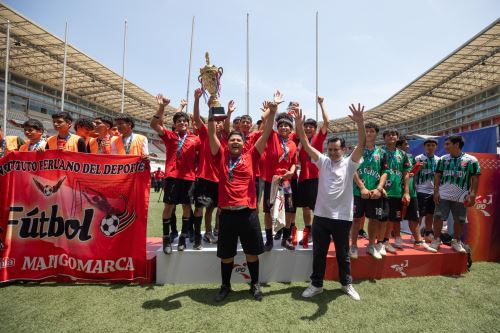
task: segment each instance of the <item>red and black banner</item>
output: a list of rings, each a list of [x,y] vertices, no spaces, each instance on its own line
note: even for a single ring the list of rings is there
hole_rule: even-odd
[[[53,150],[44,152],[11,153],[0,160],[0,282],[16,280],[38,280],[52,278],[61,280],[132,281],[146,279],[147,272],[146,251],[146,232],[149,195],[150,172],[148,163],[135,156],[84,154]]]

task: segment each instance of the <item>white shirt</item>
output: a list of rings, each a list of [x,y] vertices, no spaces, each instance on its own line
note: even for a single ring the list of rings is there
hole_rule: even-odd
[[[318,159],[315,163],[319,170],[318,192],[314,212],[316,216],[332,219],[351,221],[353,220],[353,177],[359,166],[362,161],[362,157],[358,163],[352,161],[350,156],[334,163],[330,158],[324,155],[319,155]]]

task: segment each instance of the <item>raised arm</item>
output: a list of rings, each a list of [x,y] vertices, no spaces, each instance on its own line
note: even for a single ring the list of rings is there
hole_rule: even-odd
[[[262,134],[255,144],[255,148],[262,154],[265,148],[268,139],[273,129],[273,125],[275,116],[279,105],[283,102],[283,95],[278,91],[275,92],[273,102],[264,102],[262,106],[267,107],[267,109],[263,109],[264,113],[268,116],[262,121],[265,122],[263,129],[263,133]]]
[[[185,99],[181,99],[179,106],[176,110],[176,112],[182,112],[186,106],[187,105],[187,101]]]
[[[329,120],[326,108],[324,104],[324,97],[318,96],[318,103],[321,109],[323,121],[322,127],[320,129],[323,135],[327,133],[328,128]]]
[[[364,106],[361,106],[358,102],[357,108],[353,103],[349,108],[352,114],[348,116],[356,123],[358,130],[358,142],[356,147],[351,155],[351,161],[358,163],[362,158],[366,143],[366,136],[365,132],[363,112],[364,110]]]
[[[164,135],[163,119],[165,108],[170,102],[170,100],[162,95],[163,94],[160,94],[156,96],[156,99],[159,107],[156,113],[151,120],[150,125],[151,128],[156,131],[159,135]]]
[[[212,117],[208,119],[208,135],[210,146],[211,153],[215,156],[219,152],[220,146],[220,142],[216,134],[216,126],[215,121],[213,117]]]
[[[302,114],[302,110],[297,107],[292,107],[292,113],[295,120],[296,126],[296,132],[299,137],[301,143],[303,148],[315,163],[318,160],[321,153],[312,146],[306,136],[303,125],[304,120],[304,116]]]
[[[200,117],[199,105],[199,101],[202,94],[202,92],[200,88],[199,88],[195,90],[194,95],[193,117],[193,125],[197,124],[196,125],[198,129],[199,128],[203,125],[203,123]]]
[[[224,123],[224,131],[226,134],[227,136],[230,132],[231,120],[231,116],[234,111],[235,111],[236,107],[234,100],[230,100],[228,104],[228,108],[226,120],[225,118]]]

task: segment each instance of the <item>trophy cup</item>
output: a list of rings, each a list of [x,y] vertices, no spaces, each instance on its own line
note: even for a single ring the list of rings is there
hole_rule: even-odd
[[[223,68],[214,66],[210,64],[209,53],[205,52],[206,64],[204,68],[200,68],[200,74],[198,80],[201,84],[204,95],[206,90],[210,95],[208,100],[209,112],[209,119],[214,119],[215,121],[219,121],[224,120],[227,116],[224,111],[224,107],[222,107],[218,98],[220,91],[220,78],[223,73]]]

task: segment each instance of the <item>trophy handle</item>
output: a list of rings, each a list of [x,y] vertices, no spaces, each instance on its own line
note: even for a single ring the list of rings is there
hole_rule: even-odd
[[[200,84],[203,84],[202,81],[201,73],[198,77],[198,80]]]
[[[221,67],[218,68],[219,77],[221,77],[223,74],[223,68]]]

